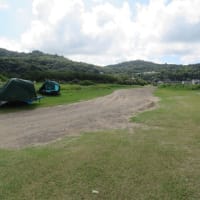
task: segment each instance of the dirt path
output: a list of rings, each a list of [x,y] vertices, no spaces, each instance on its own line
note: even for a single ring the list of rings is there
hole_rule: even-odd
[[[118,90],[107,96],[83,102],[66,105],[44,108],[29,111],[25,111],[14,113],[4,114],[0,114],[0,148],[18,148],[33,145],[47,143],[67,135],[80,134],[81,132],[102,130],[109,129],[124,129],[131,128],[135,125],[129,122],[129,118],[138,112],[139,112],[154,106],[157,99],[153,95],[153,88],[149,87],[133,89]]]

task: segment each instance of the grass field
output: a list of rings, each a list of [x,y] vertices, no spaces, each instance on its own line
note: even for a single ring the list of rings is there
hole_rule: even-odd
[[[19,106],[19,104],[8,105],[1,107],[0,108],[0,113],[6,112],[21,111],[19,110],[33,109],[41,107],[53,106],[57,105],[66,104],[92,99],[98,97],[107,95],[111,93],[115,90],[122,88],[128,88],[133,87],[135,86],[130,86],[110,84],[99,84],[88,86],[75,85],[67,84],[61,84],[61,95],[57,96],[44,96],[44,98],[42,98],[40,102],[33,103],[32,105],[28,105],[24,104]],[[41,83],[37,83],[39,84],[36,84],[36,90],[38,90],[41,85]]]
[[[132,120],[139,123],[143,123],[145,127],[136,129],[134,133],[129,133],[125,131],[102,132],[96,133],[87,133],[77,137],[66,138],[56,143],[41,147],[18,150],[0,150],[0,199],[30,200],[37,199],[65,199],[69,200],[73,199],[85,199],[132,200],[194,200],[200,199],[200,122],[200,108],[199,104],[200,96],[200,91],[182,90],[162,88],[156,91],[156,95],[161,98],[159,106],[156,110],[145,112],[134,118]],[[98,190],[98,194],[92,193],[92,190]]]

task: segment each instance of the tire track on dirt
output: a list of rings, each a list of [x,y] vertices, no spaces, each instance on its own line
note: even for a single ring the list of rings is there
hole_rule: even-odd
[[[50,142],[68,135],[76,135],[83,132],[113,129],[126,129],[133,128],[134,124],[129,122],[129,118],[137,113],[154,106],[158,99],[153,96],[154,87],[143,87],[145,88],[130,89],[118,90],[109,95],[92,100],[66,105],[44,108],[40,108],[35,110],[25,111],[15,113],[1,114],[0,117],[0,148],[19,148],[33,145],[44,144]]]

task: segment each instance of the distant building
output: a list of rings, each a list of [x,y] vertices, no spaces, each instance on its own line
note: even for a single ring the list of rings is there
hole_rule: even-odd
[[[195,85],[200,84],[200,80],[198,79],[193,79],[192,81],[192,85]]]
[[[193,83],[190,81],[184,81],[186,80],[182,81],[182,84],[184,85],[188,84],[186,85]]]

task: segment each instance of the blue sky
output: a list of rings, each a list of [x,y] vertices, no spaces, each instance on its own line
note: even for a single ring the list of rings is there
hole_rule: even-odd
[[[50,53],[57,53],[65,56],[71,59],[102,65],[137,59],[148,60],[161,63],[193,63],[200,62],[199,56],[200,54],[200,1],[198,0],[108,0],[26,0],[0,0],[0,48],[5,48],[18,51],[31,51],[36,49]]]
[[[27,29],[29,24],[28,24],[31,17],[31,7],[32,3],[31,0],[12,0],[8,1],[4,0],[4,1],[0,1],[0,5],[1,3],[2,2],[5,4],[7,4],[8,7],[4,9],[0,9],[0,26],[4,28],[1,28],[0,31],[0,36],[6,37],[14,39],[19,37],[21,33],[22,33]]]
[[[30,0],[0,0],[0,5],[2,1],[4,5],[5,3],[9,7],[5,9],[0,9],[0,26],[4,28],[0,28],[0,36],[6,37],[14,39],[18,38],[27,28],[28,30],[30,20],[32,15],[31,13],[32,7],[32,1]],[[126,2],[129,2],[134,11],[136,3],[148,4],[149,0],[129,0]],[[118,6],[121,6],[123,2],[122,0],[108,0],[105,2],[109,2]],[[89,7],[88,8],[93,5],[92,0],[87,0],[85,4]]]

